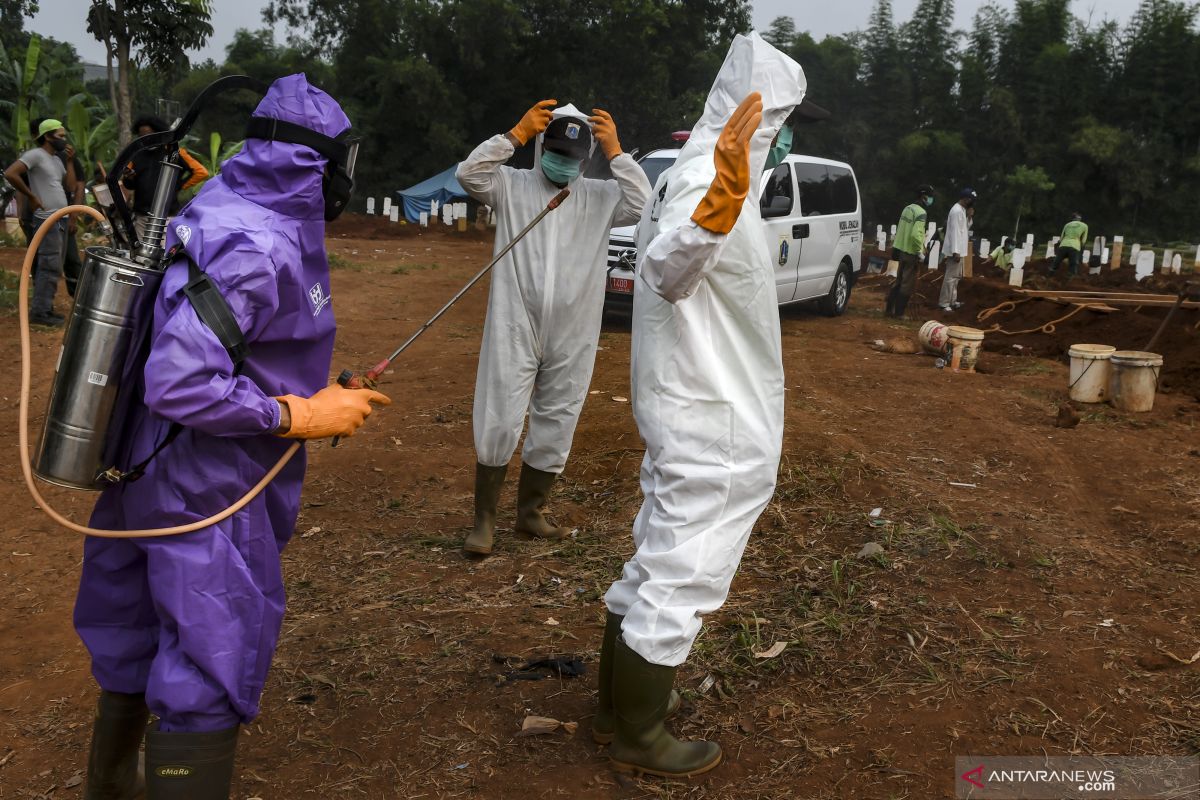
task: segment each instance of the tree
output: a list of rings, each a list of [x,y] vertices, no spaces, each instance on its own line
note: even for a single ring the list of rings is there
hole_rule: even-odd
[[[1014,242],[1018,239],[1020,221],[1022,214],[1031,210],[1034,197],[1038,194],[1047,193],[1055,189],[1055,184],[1041,166],[1031,168],[1024,164],[1020,164],[1005,179],[1007,187],[1016,199],[1016,221],[1014,225],[1012,238]]]
[[[24,17],[35,15],[39,9],[38,0],[0,0],[0,45],[7,51],[23,48],[27,45],[30,35],[24,29]]]
[[[781,16],[776,18],[771,22],[763,36],[765,40],[780,50],[787,51],[792,45],[796,36],[795,22],[793,18]]]
[[[87,21],[87,30],[98,40],[105,45],[111,103],[116,112],[119,140],[122,147],[132,138],[129,129],[131,122],[130,72],[134,64],[144,65],[163,72],[171,72],[187,66],[186,50],[202,47],[213,31],[211,24],[211,0],[91,0]],[[114,77],[114,59],[117,71]]]

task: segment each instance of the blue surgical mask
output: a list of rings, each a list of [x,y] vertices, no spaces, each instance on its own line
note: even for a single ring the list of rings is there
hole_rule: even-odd
[[[788,125],[784,125],[780,130],[775,142],[768,155],[766,165],[766,169],[773,169],[779,165],[791,151],[793,136],[792,130]]]
[[[930,196],[926,196],[923,204],[927,207],[932,207],[934,200],[934,198]]]
[[[548,180],[557,185],[564,186],[579,175],[581,164],[580,160],[549,151],[543,151],[541,158],[541,164],[542,170]]]

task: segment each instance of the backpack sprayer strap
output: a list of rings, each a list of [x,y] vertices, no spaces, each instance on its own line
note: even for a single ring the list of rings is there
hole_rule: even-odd
[[[188,260],[188,281],[183,291],[201,322],[213,332],[232,360],[234,379],[240,375],[249,352],[249,347],[233,313],[224,297],[211,279],[186,252],[176,245],[166,254],[165,263],[170,264],[181,255]],[[131,469],[120,476],[122,480],[135,481],[144,475],[146,468],[155,457],[175,440],[184,429],[182,424],[173,421],[166,435],[149,456]]]

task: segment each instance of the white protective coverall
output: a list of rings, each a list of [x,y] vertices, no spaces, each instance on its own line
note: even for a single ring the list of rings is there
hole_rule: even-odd
[[[562,473],[569,453],[576,424],[590,383],[602,318],[609,232],[612,227],[636,222],[651,188],[644,172],[631,155],[621,154],[610,161],[614,181],[578,177],[568,184],[572,195],[533,229],[493,268],[474,399],[473,424],[478,463],[493,467],[507,465],[517,447],[527,409],[530,417],[522,461],[543,472]],[[480,144],[457,169],[457,179],[473,198],[494,208],[497,216],[496,252],[535,217],[560,190],[543,175],[537,158],[533,169],[515,169],[504,165],[514,153],[514,145],[503,135],[497,135]],[[570,106],[556,110],[555,115],[577,116],[586,126],[587,118]]]
[[[805,93],[806,81],[800,66],[757,35],[737,36],[709,93],[704,111],[675,164],[661,176],[638,227],[638,278],[633,311],[632,386],[635,418],[647,449],[641,467],[642,506],[632,526],[636,552],[604,597],[609,611],[623,617],[622,640],[650,663],[673,667],[685,661],[701,626],[701,616],[722,606],[754,523],[773,495],[782,445],[784,400],[780,331],[772,259],[764,239],[758,204],[762,172],[773,137]],[[709,232],[689,219],[715,177],[714,150],[719,134],[736,107],[752,91],[762,92],[763,118],[750,143],[750,189],[737,222],[728,236]]]

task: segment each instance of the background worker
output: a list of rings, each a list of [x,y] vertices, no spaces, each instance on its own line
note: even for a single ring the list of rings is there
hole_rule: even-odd
[[[1003,237],[1002,243],[991,251],[990,257],[996,267],[1007,272],[1012,268],[1012,253],[1014,249],[1013,241],[1008,237]]]
[[[612,116],[597,108],[589,119],[571,105],[555,110],[556,100],[543,100],[532,107],[512,130],[481,143],[457,168],[458,181],[473,198],[496,210],[496,250],[503,248],[565,186],[572,194],[518,243],[493,271],[475,391],[473,417],[476,464],[474,524],[462,547],[467,554],[486,555],[492,552],[499,495],[528,410],[529,418],[518,488],[516,531],[550,540],[567,535],[567,530],[548,523],[543,510],[555,479],[564,469],[592,373],[602,317],[609,229],[636,222],[651,188],[645,174],[632,157],[622,152]],[[580,177],[581,166],[593,149],[593,133],[609,162],[614,179],[602,180]],[[537,138],[534,169],[514,169],[505,165],[517,148]]]
[[[76,240],[77,221],[74,214],[67,218],[66,233],[64,241],[63,275],[68,293],[73,298],[81,271],[82,265]],[[66,167],[68,160],[73,164],[75,178],[75,188],[67,204],[80,204],[84,202],[86,173],[73,145],[69,141],[65,149],[57,154]],[[17,214],[19,223],[27,244],[31,243],[37,227],[34,222],[32,205],[26,197],[12,188],[17,204]],[[35,139],[43,119],[39,118],[30,121],[30,133]],[[37,266],[35,260],[31,275],[36,276]]]
[[[705,615],[718,610],[725,600],[754,523],[773,495],[782,445],[784,386],[774,264],[763,244],[757,199],[764,168],[775,135],[804,98],[806,82],[799,65],[754,34],[736,37],[709,93],[703,113],[673,166],[659,178],[653,203],[644,210],[638,229],[639,260],[633,312],[632,385],[635,418],[647,449],[640,469],[644,501],[632,527],[635,552],[605,596],[608,616],[601,650],[599,708],[593,728],[612,725],[611,757],[617,769],[674,777],[697,775],[719,764],[722,749],[713,742],[680,742],[664,728],[678,666],[687,659]]]
[[[969,239],[969,229],[966,208],[974,205],[976,194],[973,189],[963,188],[960,192],[958,201],[952,206],[948,215],[944,240],[942,250],[945,267],[943,282],[939,298],[939,307],[944,311],[952,311],[963,304],[957,300],[957,289],[963,273],[963,260],[967,252]]]
[[[150,462],[141,478],[104,491],[90,521],[93,527],[121,530],[165,527],[199,520],[225,509],[255,485],[294,440],[352,435],[371,412],[370,402],[390,402],[379,393],[327,385],[335,332],[324,239],[326,218],[349,199],[344,177],[350,159],[336,162],[314,148],[336,153],[335,138],[351,127],[337,103],[298,74],[276,80],[253,114],[302,127],[307,145],[285,130],[269,141],[249,135],[244,148],[170,226],[167,245],[180,247],[208,275],[229,306],[250,348],[240,373],[214,333],[201,321],[182,290],[189,277],[186,258],[167,267],[155,307],[150,351],[125,429],[131,432],[117,463],[124,470],[148,457],[176,422],[183,431]],[[85,798],[134,798],[138,749],[151,710],[160,720],[146,735],[147,799],[227,800],[240,725],[255,719],[286,605],[279,558],[294,529],[306,464],[302,450],[250,504],[217,525],[187,534],[147,539],[87,539],[74,624],[92,659],[92,671],[101,689],[88,763]]]
[[[924,241],[927,224],[927,210],[934,202],[933,188],[926,184],[918,188],[914,202],[905,207],[901,214],[893,247],[894,256],[899,264],[898,273],[886,301],[886,312],[888,316],[903,317],[908,302],[915,288],[919,265],[924,249]]]
[[[37,146],[25,152],[7,168],[4,174],[9,183],[28,201],[34,230],[55,211],[67,205],[68,194],[74,195],[76,178],[73,165],[58,156],[68,148],[67,133],[61,122],[55,119],[46,119],[38,127],[36,142]],[[55,327],[63,325],[64,317],[54,312],[53,305],[63,267],[67,221],[61,218],[44,237],[38,250],[33,292],[29,316],[31,323]]]
[[[1071,220],[1064,226],[1056,252],[1054,262],[1049,271],[1052,276],[1065,258],[1068,262],[1069,274],[1074,277],[1078,274],[1081,257],[1082,243],[1088,238],[1088,227],[1082,220],[1082,215],[1078,212],[1074,212]]]
[[[161,167],[162,152],[150,149],[139,151],[128,165],[122,179],[122,185],[132,192],[131,210],[139,236],[144,236],[146,224]],[[201,183],[210,177],[206,168],[183,147],[179,147],[178,151],[183,170],[179,176],[176,190],[168,210],[168,219],[178,214],[181,205],[178,197],[179,193]],[[133,124],[130,129],[134,135],[140,137],[151,133],[167,131],[171,128],[165,121],[155,115],[142,115]]]

